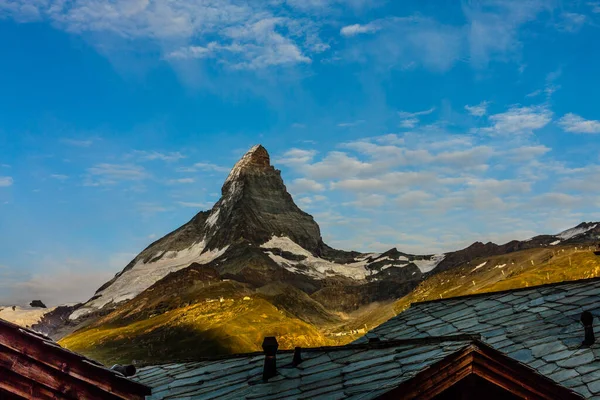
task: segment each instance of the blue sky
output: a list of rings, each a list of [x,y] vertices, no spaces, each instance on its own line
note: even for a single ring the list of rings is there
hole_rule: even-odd
[[[596,51],[600,30],[600,3],[523,0],[467,2],[333,0],[207,1],[97,0],[0,0],[0,303],[21,302],[37,296],[51,304],[83,300],[153,240],[188,221],[198,210],[211,208],[230,167],[251,146],[260,142],[268,149],[298,204],[317,219],[330,246],[374,252],[395,246],[406,252],[429,253],[459,249],[477,240],[501,242],[561,231],[582,221],[600,220],[600,112],[598,108],[600,53]]]

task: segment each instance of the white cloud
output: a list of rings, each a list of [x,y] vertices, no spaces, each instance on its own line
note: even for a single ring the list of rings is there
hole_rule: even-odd
[[[404,128],[409,128],[407,129],[414,128],[419,123],[419,119],[415,118],[407,118],[409,119],[402,120],[399,125],[399,127]]]
[[[296,193],[301,193],[319,191],[323,191],[325,188],[325,186],[317,181],[305,178],[300,178],[293,180],[289,187],[289,191]]]
[[[180,206],[189,208],[204,209],[208,209],[212,208],[213,204],[212,203],[202,202],[189,202],[179,201],[176,203]]]
[[[414,112],[400,111],[399,110],[398,115],[402,118],[412,118],[425,115],[429,115],[435,111],[435,106],[431,108],[426,110]]]
[[[195,179],[191,178],[180,178],[176,179],[172,179],[168,180],[167,184],[190,184],[195,182]]]
[[[426,201],[431,199],[433,196],[425,191],[415,190],[414,191],[410,191],[402,194],[398,196],[395,200],[396,204],[401,207],[408,208],[415,208],[419,206]]]
[[[587,21],[586,15],[577,13],[568,12],[564,12],[560,14],[561,20],[555,26],[560,30],[568,32],[575,32],[579,30]]]
[[[168,162],[172,162],[187,158],[179,152],[174,152],[164,153],[153,151],[133,150],[127,157],[134,157],[140,160],[147,161],[153,161],[158,160]]]
[[[12,177],[6,176],[0,176],[0,187],[5,187],[12,186],[14,182]]]
[[[534,159],[547,153],[552,149],[544,145],[533,145],[531,146],[523,146],[507,150],[504,153],[508,158],[514,161],[525,161],[529,160]]]
[[[300,165],[306,164],[312,161],[317,152],[314,150],[307,150],[294,148],[285,152],[282,156],[275,158],[273,162],[276,164],[289,165],[289,166]]]
[[[387,200],[386,196],[379,194],[367,194],[359,193],[354,201],[343,204],[346,205],[350,205],[356,207],[368,209],[378,208],[384,205]]]
[[[565,131],[573,133],[579,133],[596,134],[600,133],[600,120],[587,120],[580,116],[572,113],[568,113],[559,119],[558,123]]]
[[[473,106],[465,105],[464,109],[470,114],[474,116],[481,117],[485,115],[486,115],[487,111],[488,101],[484,101],[476,105]]]
[[[371,174],[380,170],[384,167],[361,161],[358,158],[349,156],[343,152],[334,151],[329,153],[325,158],[318,162],[308,165],[301,166],[301,171],[311,178],[316,180],[337,179],[348,177],[352,177]]]
[[[205,162],[199,162],[194,164],[190,167],[180,167],[175,170],[181,172],[196,172],[200,170],[203,171],[225,172],[229,172],[231,168],[221,166],[216,164]]]
[[[373,33],[381,29],[376,24],[372,23],[364,25],[356,24],[345,26],[340,30],[340,35],[347,37],[355,36],[360,34]]]
[[[539,14],[552,9],[552,4],[543,0],[505,0],[507,1],[473,2],[463,5],[463,10],[467,19],[467,24],[466,28],[470,59],[471,63],[478,67],[485,67],[491,59],[496,58],[501,60],[514,59],[519,53],[521,46],[519,35],[519,30],[522,25],[537,18]]]
[[[115,2],[111,0],[79,0],[54,2],[43,0],[12,0],[0,2],[0,16],[10,17],[22,22],[38,20],[48,20],[56,27],[74,34],[98,33],[93,38],[110,38],[119,37],[125,40],[148,40],[157,44],[163,51],[166,58],[170,60],[194,59],[212,57],[225,64],[235,68],[254,69],[286,64],[309,63],[312,59],[306,54],[321,52],[329,46],[318,37],[318,20],[304,17],[288,19],[280,7],[281,2],[242,2],[235,0],[215,0],[195,1],[191,0],[165,1],[124,0]],[[104,42],[100,41],[98,46],[103,47]]]
[[[489,121],[493,124],[489,127],[480,129],[480,131],[488,133],[501,135],[516,134],[528,134],[547,125],[552,119],[553,114],[546,106],[513,106],[507,112],[495,114],[490,116]]]
[[[88,173],[84,182],[84,186],[91,186],[114,185],[123,181],[139,181],[147,178],[150,176],[143,167],[131,164],[119,164],[101,163],[87,169]]]
[[[587,5],[591,8],[591,12],[594,13],[600,13],[600,2],[588,2]]]

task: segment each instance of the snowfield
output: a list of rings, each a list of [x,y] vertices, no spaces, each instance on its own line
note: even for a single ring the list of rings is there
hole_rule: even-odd
[[[593,225],[586,228],[583,227],[579,228],[572,228],[564,231],[555,236],[563,240],[567,240],[572,238],[576,236],[587,232],[592,229],[596,228],[597,225]]]
[[[279,265],[294,273],[304,274],[312,277],[316,279],[322,279],[331,276],[339,275],[351,278],[357,280],[363,280],[371,273],[366,269],[367,262],[365,259],[349,264],[339,264],[313,256],[311,253],[300,246],[287,237],[283,236],[281,237],[273,236],[269,241],[261,245],[262,248],[269,249],[277,248],[294,254],[306,257],[303,261],[298,261],[288,260],[280,256],[275,254],[271,251],[267,251],[267,255]],[[296,267],[299,265],[308,266],[308,270]]]
[[[90,301],[80,308],[72,313],[69,317],[72,321],[99,309],[110,303],[117,303],[132,299],[140,293],[170,273],[180,270],[187,267],[194,262],[201,264],[208,263],[222,255],[227,250],[228,246],[222,249],[208,251],[204,252],[206,243],[203,241],[193,245],[186,249],[179,251],[172,251],[166,252],[160,260],[153,262],[145,263],[141,260],[136,263],[132,268],[126,271],[121,275],[108,287],[101,292],[97,293],[98,297]],[[160,252],[154,256],[160,256]]]
[[[23,307],[15,306],[15,310],[12,309],[12,306],[8,306],[0,310],[0,318],[18,325],[25,327],[31,326],[37,323],[39,323],[43,316],[48,313],[54,310],[56,307],[49,308],[45,308]]]
[[[286,236],[273,236],[269,241],[261,245],[262,248],[269,249],[281,249],[281,250],[306,257],[304,260],[298,261],[288,260],[272,252],[274,251],[267,251],[268,256],[279,265],[294,273],[304,274],[317,279],[323,279],[329,276],[342,276],[358,280],[365,280],[367,276],[371,275],[375,272],[367,268],[368,263],[367,261],[368,257],[363,256],[356,259],[356,262],[347,264],[340,264],[317,257],[316,257]],[[412,262],[418,267],[421,272],[428,272],[432,270],[444,259],[445,255],[434,255],[430,260],[413,260]],[[374,259],[373,262],[377,262],[385,260],[394,261],[406,261],[408,266],[408,258],[403,256],[396,260],[392,260],[388,256]],[[386,264],[380,269],[383,270],[392,267],[396,267],[401,268],[401,265]],[[299,267],[301,265],[310,269]]]

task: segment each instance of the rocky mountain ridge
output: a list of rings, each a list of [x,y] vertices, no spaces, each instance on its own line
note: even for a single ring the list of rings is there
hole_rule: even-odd
[[[413,292],[444,296],[486,286],[467,279],[474,273],[500,284],[502,280],[522,271],[527,262],[515,263],[519,270],[501,267],[507,254],[517,260],[529,251],[591,245],[600,235],[600,223],[587,222],[555,235],[542,235],[523,241],[512,241],[502,245],[477,242],[464,249],[443,254],[415,255],[404,253],[394,248],[382,253],[365,253],[333,249],[323,242],[319,227],[313,218],[298,207],[288,193],[279,171],[272,166],[266,149],[258,145],[249,150],[233,168],[223,185],[221,197],[211,210],[199,212],[187,223],[148,246],[110,281],[103,285],[89,301],[72,309],[61,309],[35,327],[62,340],[61,344],[106,362],[130,361],[139,357],[146,360],[164,361],[176,354],[185,355],[194,342],[196,356],[258,350],[263,336],[277,336],[286,346],[342,344],[393,315],[393,302]],[[453,288],[452,279],[461,284],[459,289]],[[438,276],[452,276],[439,281]]]
[[[170,273],[186,268],[193,263],[202,264],[214,264],[220,275],[258,286],[269,283],[271,274],[280,275],[282,280],[311,294],[321,289],[323,280],[343,282],[349,286],[363,285],[380,280],[418,281],[423,273],[429,272],[443,259],[443,255],[418,256],[400,253],[394,249],[382,254],[364,254],[332,249],[323,242],[319,227],[312,217],[297,206],[288,192],[278,170],[271,165],[269,155],[264,147],[257,145],[248,151],[232,169],[222,188],[222,196],[211,210],[200,212],[183,226],[151,244],[109,282],[102,286],[90,300],[69,317],[74,320],[105,308],[111,309],[120,303],[131,299]],[[395,291],[386,296],[390,299],[399,294]],[[262,265],[252,265],[252,261],[260,260]]]

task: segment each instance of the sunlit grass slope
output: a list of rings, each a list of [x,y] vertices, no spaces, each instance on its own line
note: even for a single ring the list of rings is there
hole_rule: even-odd
[[[349,314],[329,312],[304,293],[285,286],[269,285],[262,289],[256,290],[235,281],[202,281],[189,278],[195,273],[193,269],[177,279],[171,279],[147,291],[91,325],[60,340],[61,345],[108,364],[135,360],[142,363],[162,362],[261,350],[261,344],[264,336],[276,336],[282,350],[286,348],[346,344],[361,336],[357,329],[370,330],[407,308],[413,302],[518,288],[600,276],[600,257],[593,254],[590,247],[546,247],[475,260],[452,269],[430,276],[408,295],[395,302],[372,304]],[[185,280],[188,286],[181,286]]]
[[[394,307],[395,313],[399,313],[415,302],[473,294],[505,290],[600,276],[600,257],[593,254],[591,246],[570,246],[568,247],[548,247],[526,250],[499,256],[478,259],[450,270],[439,273],[430,277],[421,283],[413,292],[397,301]]]

